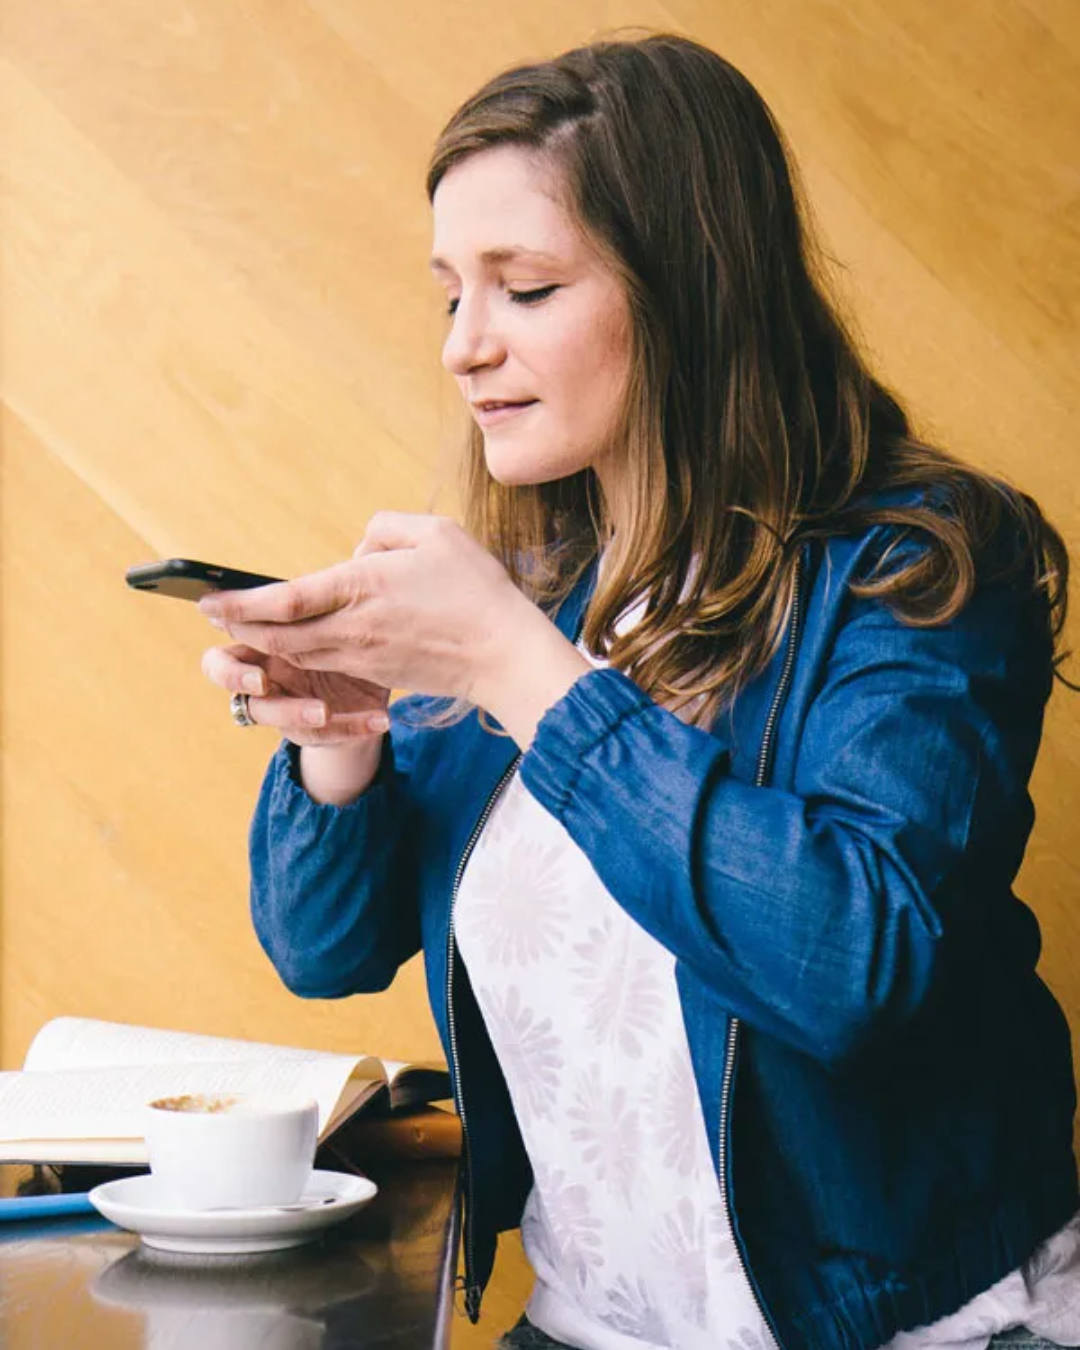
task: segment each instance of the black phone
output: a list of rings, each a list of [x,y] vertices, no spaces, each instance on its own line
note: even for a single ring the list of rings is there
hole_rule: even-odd
[[[278,582],[279,578],[188,559],[175,558],[157,562],[137,565],[127,569],[125,579],[128,585],[135,589],[193,601],[212,591],[250,589]]]

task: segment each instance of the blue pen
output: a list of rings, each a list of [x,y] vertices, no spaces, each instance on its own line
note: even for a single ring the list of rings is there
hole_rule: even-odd
[[[20,1196],[11,1198],[0,1198],[0,1221],[25,1220],[64,1215],[73,1215],[98,1212],[90,1201],[87,1193],[60,1193],[56,1194]]]

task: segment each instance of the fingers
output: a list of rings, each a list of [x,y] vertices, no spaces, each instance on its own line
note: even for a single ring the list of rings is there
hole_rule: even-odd
[[[246,693],[248,713],[255,724],[274,728],[289,739],[300,745],[332,745],[384,734],[390,727],[384,701],[373,706],[348,707],[338,712],[324,699],[282,694],[259,663],[267,659],[262,653],[243,644],[229,647],[214,647],[205,652],[202,659],[202,671],[214,684],[231,693]],[[371,691],[357,681],[356,687],[368,703],[371,699]]]
[[[260,663],[266,659],[263,654],[247,646],[238,645],[230,647],[213,647],[204,652],[201,664],[203,674],[214,683],[231,693],[242,692],[254,695],[266,694],[268,687],[267,675]]]
[[[285,697],[249,697],[247,705],[249,716],[257,725],[274,727],[286,734],[304,732],[309,732],[314,728],[324,728],[327,723],[327,708],[322,702]]]
[[[293,728],[326,726],[328,715],[327,705],[321,700],[277,695],[270,697],[270,684],[265,671],[253,661],[264,659],[261,654],[246,646],[236,646],[229,648],[212,648],[203,653],[202,672],[214,683],[232,693],[244,693],[248,695],[249,716],[258,724]]]
[[[199,610],[206,617],[228,626],[240,623],[291,624],[333,612],[358,598],[359,574],[347,562],[290,581],[276,583],[248,590],[212,593],[199,600]]]
[[[335,634],[328,630],[328,619],[324,617],[288,623],[230,622],[227,626],[228,634],[238,642],[271,658],[278,657],[297,669],[311,669],[334,670],[348,668],[342,662],[343,653],[340,648],[330,646],[329,641]],[[362,636],[352,634],[349,642],[353,648],[365,645]],[[335,657],[335,665],[319,665],[317,658],[329,655]]]
[[[385,712],[377,709],[361,713],[329,713],[325,704],[315,701],[284,697],[250,697],[247,704],[249,716],[255,724],[274,728],[287,738],[300,745],[332,745],[382,735],[389,729],[389,718]]]
[[[386,511],[379,511],[370,519],[363,539],[354,552],[353,558],[359,558],[375,552],[414,548],[443,530],[454,527],[450,518],[427,514]]]
[[[340,647],[312,647],[309,651],[300,645],[305,640],[288,631],[280,632],[275,629],[263,629],[249,627],[242,630],[254,641],[264,641],[276,647],[278,653],[294,670],[352,675],[355,664],[354,652]],[[356,683],[362,685],[370,683],[357,677]],[[362,645],[354,641],[353,647]],[[256,690],[250,692],[266,692]]]

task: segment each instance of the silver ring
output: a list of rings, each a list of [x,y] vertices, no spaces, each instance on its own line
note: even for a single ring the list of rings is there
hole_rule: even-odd
[[[230,701],[230,711],[233,722],[240,727],[250,727],[257,724],[251,716],[250,709],[250,695],[238,692],[232,695]]]

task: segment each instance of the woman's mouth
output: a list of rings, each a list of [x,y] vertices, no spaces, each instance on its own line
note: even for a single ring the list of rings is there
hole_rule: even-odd
[[[471,404],[474,417],[481,427],[486,428],[498,425],[509,420],[535,405],[539,400],[532,399],[519,401],[485,400]]]

